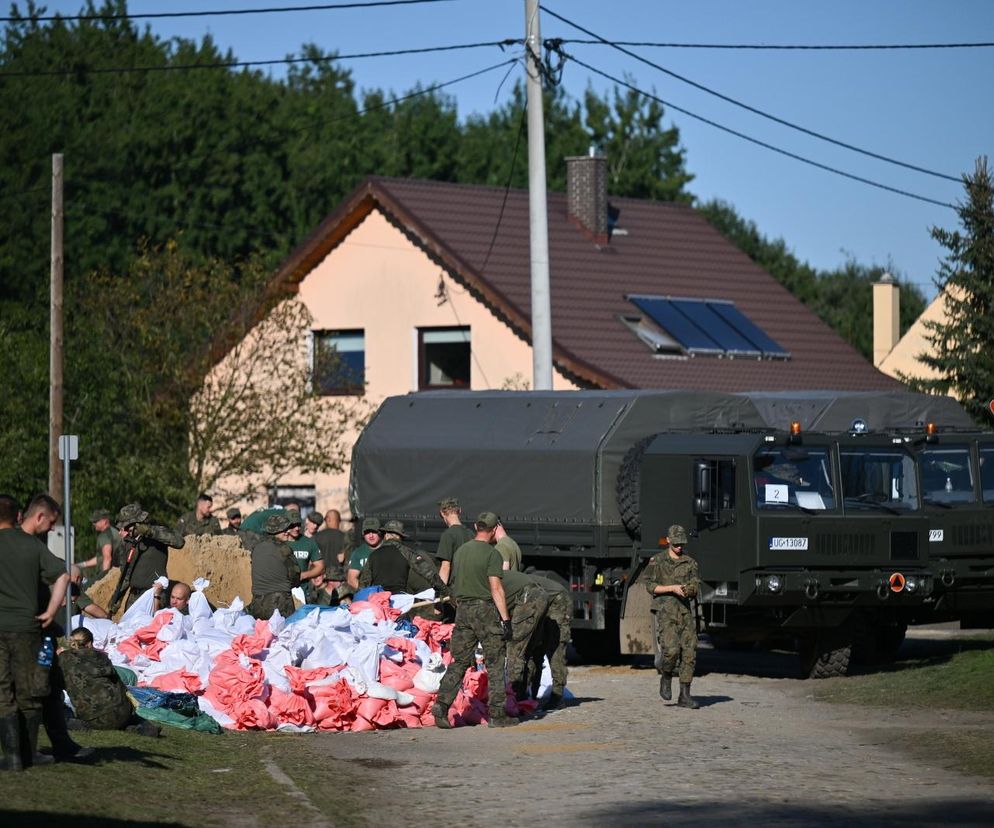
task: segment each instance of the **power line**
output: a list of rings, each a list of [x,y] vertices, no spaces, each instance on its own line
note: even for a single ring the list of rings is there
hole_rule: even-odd
[[[877,182],[813,160],[740,132],[678,106],[655,95],[644,91],[626,81],[595,68],[571,55],[567,55],[573,62],[602,77],[647,98],[654,100],[663,105],[734,136],[777,153],[828,172],[880,189],[924,202],[956,210],[955,204],[934,199]]]
[[[194,64],[167,64],[156,66],[114,67],[96,67],[76,66],[53,70],[0,72],[0,77],[31,77],[58,76],[80,74],[119,74],[144,72],[149,73],[156,72],[223,69],[319,62],[324,62],[454,51],[496,46],[502,49],[506,47],[521,44],[523,40],[510,38],[504,40],[371,52],[348,54],[333,54],[293,58],[272,59],[251,61],[236,61]]]
[[[16,16],[0,17],[0,22],[17,23],[64,21],[102,21],[146,19],[188,18],[218,16],[230,16],[352,9],[452,2],[452,0],[368,0],[364,2],[352,2],[278,7],[207,10],[200,11],[108,14],[51,15],[37,16]]]
[[[504,192],[498,217],[488,249],[480,269],[480,274],[484,273],[488,264],[498,236],[512,183],[521,140],[526,121],[527,107],[522,105],[522,109],[508,177],[505,185]]]
[[[608,43],[599,39],[574,39],[548,39],[563,44],[610,45],[634,47],[718,50],[763,50],[836,51],[907,50],[961,49],[994,47],[994,42],[909,43],[893,44],[771,44],[664,42],[632,41],[612,41]]]
[[[555,18],[640,62],[693,87],[759,116],[818,139],[863,155],[911,170],[960,184],[960,178],[905,162],[853,145],[799,125],[752,106],[708,87],[666,68],[620,46],[575,23],[543,6],[545,12]]]

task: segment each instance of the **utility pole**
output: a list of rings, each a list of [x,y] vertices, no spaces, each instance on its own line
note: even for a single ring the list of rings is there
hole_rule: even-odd
[[[50,415],[48,492],[55,498],[63,488],[63,466],[59,456],[59,440],[63,430],[63,219],[63,154],[52,154],[51,264],[50,327]]]
[[[547,197],[542,80],[540,69],[542,50],[538,0],[525,0],[526,32],[526,75],[529,185],[531,301],[533,364],[533,389],[538,390],[551,390],[553,377],[552,364],[551,309],[548,240]]]

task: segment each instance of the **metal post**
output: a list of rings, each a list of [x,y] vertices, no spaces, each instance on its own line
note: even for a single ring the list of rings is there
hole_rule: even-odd
[[[542,52],[538,0],[525,0],[526,30],[526,73],[528,140],[530,236],[532,344],[533,350],[533,386],[535,390],[552,390],[552,362],[551,309],[548,240],[547,195],[542,84],[539,64]]]
[[[58,456],[62,461],[63,484],[64,555],[67,574],[71,576],[73,561],[73,544],[70,487],[70,462],[78,458],[78,435],[63,435],[59,437],[57,446]],[[66,594],[65,629],[65,635],[69,636],[72,630],[72,598],[70,585]]]
[[[52,154],[52,183],[50,289],[50,424],[49,447],[49,482],[48,491],[55,495],[62,489],[62,467],[59,462],[59,439],[63,430],[63,207],[63,154]]]

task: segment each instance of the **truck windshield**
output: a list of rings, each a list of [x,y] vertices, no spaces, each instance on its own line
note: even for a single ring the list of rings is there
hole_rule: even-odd
[[[963,504],[975,502],[974,479],[968,446],[943,446],[941,447],[927,447],[920,453],[921,483],[923,501],[928,504]]]
[[[792,506],[805,510],[835,509],[835,495],[832,483],[831,466],[828,450],[820,448],[782,447],[762,447],[753,458],[754,494],[758,508],[788,508]]]
[[[885,511],[901,511],[918,509],[919,505],[914,462],[908,454],[899,449],[867,448],[846,448],[840,448],[840,461],[845,506],[849,508],[879,509]]]
[[[994,448],[986,448],[982,447],[980,450],[980,474],[983,499],[985,503],[994,505]]]

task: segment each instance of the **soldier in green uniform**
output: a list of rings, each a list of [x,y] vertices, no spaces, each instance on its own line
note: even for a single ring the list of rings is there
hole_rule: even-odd
[[[415,594],[429,588],[434,588],[437,596],[441,597],[449,593],[448,587],[441,579],[435,565],[426,555],[413,550],[401,542],[407,538],[403,522],[389,519],[383,526],[383,541],[368,557],[359,575],[358,584],[359,588],[375,585],[381,586],[389,592]],[[411,614],[433,619],[437,618],[437,612],[434,607],[423,607],[412,610]]]
[[[111,524],[109,511],[102,509],[96,509],[90,516],[90,521],[96,534],[96,554],[91,558],[79,564],[83,567],[97,566],[100,577],[113,567],[122,565],[125,554],[124,549],[125,545],[118,531]]]
[[[330,579],[323,573],[312,580],[307,602],[319,606],[346,606],[350,603],[354,592],[347,582],[342,579]]]
[[[242,522],[242,517],[240,509],[236,507],[231,507],[226,510],[227,526],[222,530],[221,534],[226,535],[232,535],[237,536]]]
[[[0,740],[3,756],[0,768],[20,772],[26,764],[49,764],[53,759],[37,754],[38,731],[42,721],[43,701],[49,693],[49,670],[37,663],[42,643],[42,628],[52,623],[66,595],[69,579],[63,565],[41,541],[15,526],[19,510],[17,502],[9,496],[0,496]],[[39,615],[39,591],[43,584],[51,584],[51,594],[45,610]],[[55,523],[55,513],[43,516],[47,522],[46,531]]]
[[[208,493],[201,493],[197,499],[194,510],[183,515],[179,520],[176,526],[176,531],[180,536],[209,534],[218,535],[222,533],[219,520],[212,515],[213,499]]]
[[[458,500],[452,496],[439,501],[439,514],[446,526],[440,537],[436,552],[436,558],[441,579],[448,584],[450,578],[451,564],[454,553],[461,545],[473,539],[474,535],[470,529],[461,523],[461,508]]]
[[[551,692],[544,705],[545,709],[556,709],[562,705],[564,689],[567,681],[566,649],[571,640],[571,625],[573,610],[572,598],[566,586],[546,573],[530,571],[529,575],[543,588],[549,600],[548,608],[538,635],[534,638],[530,656],[531,668],[529,677],[533,696],[538,694],[544,658],[549,659],[552,682]]]
[[[369,556],[383,541],[383,533],[379,518],[369,517],[363,520],[362,529],[362,536],[363,542],[353,550],[349,559],[347,571],[347,581],[353,590],[357,590],[359,577],[364,566]]]
[[[85,627],[73,631],[70,638],[70,649],[61,652],[62,667],[67,692],[75,710],[75,718],[79,720],[88,728],[103,730],[122,729],[132,720],[134,709],[127,695],[127,691],[107,654],[92,648],[92,635]]]
[[[117,516],[117,525],[123,540],[128,546],[127,555],[135,555],[131,571],[130,590],[126,605],[130,607],[145,591],[151,588],[157,578],[167,574],[168,548],[181,549],[184,545],[184,539],[182,535],[161,525],[147,523],[149,515],[137,502],[123,506]],[[122,565],[122,571],[126,571],[129,565],[127,559]]]
[[[291,523],[288,532],[288,544],[293,552],[301,571],[300,578],[302,583],[306,582],[318,575],[323,573],[325,567],[323,554],[313,538],[305,537],[302,532],[302,523],[299,511],[286,509],[285,514]]]
[[[517,699],[524,699],[527,692],[527,679],[528,661],[536,638],[540,633],[548,609],[549,599],[545,591],[535,579],[514,569],[505,569],[502,579],[506,600],[512,623],[513,634],[506,646],[507,676]]]
[[[286,513],[270,515],[263,526],[267,536],[251,550],[251,570],[253,598],[246,610],[257,619],[269,620],[276,609],[286,618],[296,610],[290,590],[299,585],[301,571],[293,552],[287,544],[291,522]]]
[[[689,536],[681,525],[671,525],[667,531],[668,549],[651,558],[646,575],[646,588],[653,597],[652,611],[655,615],[657,642],[657,666],[661,673],[660,694],[664,700],[670,700],[672,674],[678,671],[680,686],[679,706],[695,709],[699,707],[690,692],[696,662],[697,642],[696,619],[690,601],[697,597],[699,589],[699,568],[697,562],[682,552]]]
[[[522,571],[522,554],[519,546],[515,540],[508,534],[502,524],[498,524],[497,530],[495,547],[501,555],[503,560],[505,570]]]
[[[323,517],[317,512],[311,513],[308,517],[308,521],[314,522],[315,530],[312,536],[321,549],[324,556],[326,573],[331,577],[334,573],[336,580],[339,569],[344,581],[349,555],[352,550],[352,544],[349,536],[341,528],[341,515],[337,509],[329,509]]]
[[[446,668],[432,712],[437,727],[446,729],[452,726],[447,717],[449,708],[456,698],[466,670],[474,663],[477,643],[482,645],[489,678],[489,727],[503,727],[517,724],[517,720],[508,716],[505,709],[506,695],[504,676],[506,642],[512,638],[513,631],[504,593],[502,578],[504,572],[500,555],[493,546],[497,517],[493,512],[480,513],[474,525],[475,537],[456,550],[452,563],[452,592],[457,604],[455,623],[449,649],[454,660]]]

